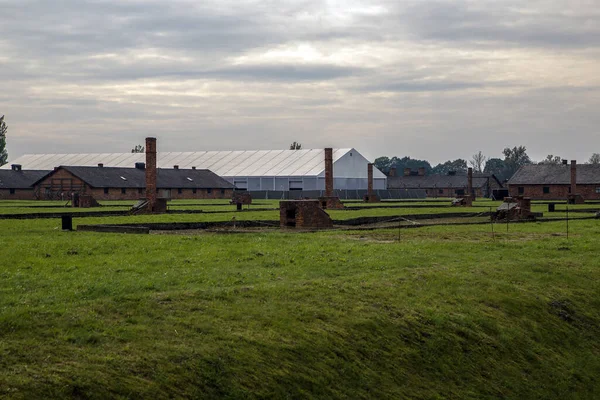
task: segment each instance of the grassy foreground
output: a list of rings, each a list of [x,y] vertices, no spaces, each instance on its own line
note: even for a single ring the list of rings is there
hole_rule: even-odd
[[[141,236],[58,231],[59,220],[0,220],[0,398],[259,398],[424,398],[593,399],[600,393],[600,277],[598,257],[599,221],[572,221],[570,240],[562,235],[564,223],[511,225],[509,234],[499,229],[493,241],[488,226],[439,227],[403,230],[398,243],[398,231],[294,233],[271,232],[246,234],[152,235]]]

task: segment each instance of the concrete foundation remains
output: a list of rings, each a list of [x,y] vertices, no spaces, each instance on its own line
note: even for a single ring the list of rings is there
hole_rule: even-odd
[[[452,206],[472,207],[473,200],[473,196],[466,195],[461,198],[457,198],[452,200]]]
[[[280,228],[287,228],[312,229],[333,228],[333,223],[329,215],[321,208],[321,203],[317,200],[297,200],[293,201],[280,201]]]

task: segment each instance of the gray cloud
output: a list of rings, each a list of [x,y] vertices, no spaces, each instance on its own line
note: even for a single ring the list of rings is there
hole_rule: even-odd
[[[300,140],[305,147],[353,146],[370,155],[412,155],[441,161],[454,157],[466,158],[480,149],[494,157],[506,145],[525,144],[542,152],[578,157],[600,143],[586,144],[597,135],[600,79],[596,76],[600,66],[600,10],[596,1],[583,1],[568,10],[560,0],[505,1],[465,0],[441,1],[363,1],[327,2],[319,0],[293,1],[198,1],[40,0],[0,0],[2,11],[0,30],[0,114],[6,114],[9,125],[8,149],[10,158],[26,152],[69,151],[123,151],[150,134],[168,139],[160,143],[170,150],[244,148],[287,146],[292,140]],[[570,142],[564,143],[565,132],[569,132]]]
[[[598,47],[600,43],[600,7],[592,2],[582,2],[570,9],[565,8],[564,2],[548,1],[526,2],[507,1],[503,2],[475,1],[435,1],[414,5],[398,13],[401,21],[409,24],[412,37],[428,40],[448,42],[465,42],[492,45],[505,44],[522,47],[578,48],[585,47]]]

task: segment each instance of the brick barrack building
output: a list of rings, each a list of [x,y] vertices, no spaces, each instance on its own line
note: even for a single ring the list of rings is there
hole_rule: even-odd
[[[33,185],[32,184],[50,172],[47,170],[23,170],[19,164],[12,164],[10,169],[0,169],[0,200],[31,200],[35,199]]]
[[[83,166],[59,166],[33,183],[33,191],[35,198],[45,200],[52,200],[68,199],[71,193],[91,195],[97,200],[136,200],[146,196],[145,163],[136,163],[135,168],[105,167],[101,164],[95,167]],[[175,165],[172,169],[158,168],[156,178],[156,192],[159,197],[169,199],[227,199],[231,198],[235,186],[208,170],[194,169],[180,169]]]
[[[585,200],[600,200],[600,164],[578,164],[572,160],[570,164],[565,161],[561,164],[545,164],[527,165],[520,168],[508,182],[510,195],[514,197],[519,195],[529,197],[533,199],[564,200],[572,194],[581,196]]]

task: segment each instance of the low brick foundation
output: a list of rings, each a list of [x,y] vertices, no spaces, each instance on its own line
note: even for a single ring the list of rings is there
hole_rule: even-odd
[[[377,203],[381,201],[379,197],[377,195],[373,194],[370,195],[368,194],[364,196],[363,201],[366,203]]]
[[[321,203],[317,200],[298,200],[294,201],[280,201],[280,228],[315,229],[329,228],[333,227],[333,223],[329,215],[321,208]]]
[[[345,208],[343,204],[338,197],[331,196],[331,197],[326,196],[324,197],[319,197],[318,200],[320,204],[322,209],[343,209]]]
[[[584,204],[585,202],[585,200],[582,195],[578,194],[569,194],[567,198],[567,203],[572,205],[579,204]]]
[[[252,204],[252,197],[250,193],[246,192],[238,192],[234,191],[232,194],[232,198],[230,202],[230,204],[239,204],[248,205]]]
[[[99,207],[100,205],[93,196],[89,195],[83,195],[78,193],[74,193],[72,196],[72,207],[79,208],[86,208]]]
[[[541,215],[531,212],[531,198],[520,196],[515,197],[506,197],[501,205],[497,209],[492,218],[495,220],[531,220]]]

